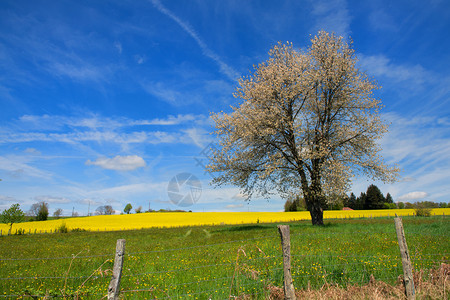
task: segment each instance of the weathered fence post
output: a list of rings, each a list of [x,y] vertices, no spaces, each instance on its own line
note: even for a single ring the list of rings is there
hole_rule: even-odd
[[[123,259],[125,251],[125,239],[119,239],[118,241],[117,239],[115,258],[112,278],[109,285],[108,290],[108,300],[114,300],[119,299],[120,288],[120,284],[122,272],[123,263]]]
[[[397,235],[398,241],[402,262],[404,277],[405,294],[406,294],[408,300],[415,299],[415,293],[413,277],[412,272],[412,267],[408,250],[405,236],[404,232],[401,218],[396,215],[395,219],[394,217],[396,231]]]
[[[288,225],[278,225],[277,227],[279,231],[281,237],[281,241],[283,256],[284,285],[285,299],[289,300],[296,299],[295,292],[291,272],[291,266],[290,259],[291,261],[290,248],[290,233]]]

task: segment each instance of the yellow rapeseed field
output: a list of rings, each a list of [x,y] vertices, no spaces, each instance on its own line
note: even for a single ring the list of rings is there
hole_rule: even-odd
[[[69,218],[45,221],[17,223],[13,225],[12,233],[21,228],[26,234],[31,233],[36,233],[53,232],[64,223],[69,230],[77,228],[92,231],[109,231],[151,228],[155,227],[162,228],[204,225],[223,225],[263,223],[278,222],[285,222],[303,220],[311,220],[309,212],[306,211],[302,212],[203,212],[193,213],[185,212],[147,213],[123,215],[109,215]],[[333,211],[324,211],[324,219],[333,219],[382,217],[393,216],[396,214],[400,216],[414,216],[414,209],[395,209],[391,210],[373,210]],[[450,208],[432,209],[432,215],[446,215],[450,214]],[[7,224],[0,224],[0,229],[3,235],[7,234],[9,227]]]

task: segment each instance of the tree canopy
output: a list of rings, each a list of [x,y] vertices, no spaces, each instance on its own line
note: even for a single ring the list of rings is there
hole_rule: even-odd
[[[125,206],[124,211],[125,213],[129,214],[132,208],[132,207],[131,203],[129,203]]]
[[[357,68],[355,55],[351,45],[341,37],[322,31],[311,40],[311,46],[305,51],[294,49],[291,43],[279,43],[270,50],[268,60],[256,66],[253,73],[240,79],[234,96],[243,102],[230,113],[221,112],[213,114],[219,145],[214,148],[208,170],[216,173],[212,183],[217,186],[230,183],[239,187],[250,198],[254,196],[268,196],[276,191],[283,196],[295,193],[302,194],[312,218],[312,224],[323,225],[323,210],[326,205],[326,196],[333,193],[341,194],[348,189],[350,179],[357,172],[387,182],[395,180],[398,169],[384,164],[377,142],[388,129],[380,117],[381,102],[373,97],[373,90],[378,88],[377,84]]]
[[[10,208],[3,211],[0,216],[1,223],[5,223],[10,225],[10,230],[9,228],[10,232],[14,223],[22,222],[23,221],[25,216],[24,212],[20,209],[20,205],[18,203],[11,205],[11,207]]]

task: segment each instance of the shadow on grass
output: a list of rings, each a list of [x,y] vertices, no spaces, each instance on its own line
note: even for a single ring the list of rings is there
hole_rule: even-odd
[[[239,226],[234,225],[229,227],[218,229],[217,232],[222,232],[226,231],[231,232],[235,232],[250,231],[254,230],[273,229],[274,227],[274,225],[237,225]]]

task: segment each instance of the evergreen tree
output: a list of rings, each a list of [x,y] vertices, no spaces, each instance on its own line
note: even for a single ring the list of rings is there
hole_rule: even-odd
[[[367,196],[366,197],[366,193],[362,192],[361,192],[360,196],[357,198],[356,205],[356,209],[360,210],[364,209],[365,204]]]
[[[349,195],[348,200],[346,206],[351,208],[354,209],[358,209],[357,206],[357,199],[353,192],[352,192],[350,196]]]
[[[380,190],[376,185],[372,184],[368,187],[366,194],[366,198],[364,204],[364,209],[369,209],[367,210],[374,209],[382,209],[383,207],[383,203],[385,202],[385,198]]]
[[[387,193],[385,200],[385,203],[391,204],[394,203],[392,196],[391,197],[390,193]]]

